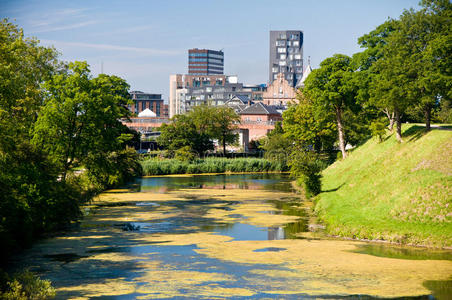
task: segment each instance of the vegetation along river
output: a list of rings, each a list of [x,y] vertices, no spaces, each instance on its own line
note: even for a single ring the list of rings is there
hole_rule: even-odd
[[[312,204],[303,202],[292,190],[289,177],[279,174],[247,174],[243,175],[210,175],[157,177],[141,178],[129,189],[107,191],[99,196],[86,210],[86,215],[77,228],[64,234],[41,241],[18,258],[15,265],[19,268],[28,267],[43,278],[51,280],[57,291],[57,299],[140,299],[163,298],[189,299],[196,298],[250,298],[285,299],[316,298],[341,299],[345,296],[370,298],[375,297],[395,298],[408,296],[421,299],[432,299],[431,295],[439,299],[447,299],[452,293],[452,252],[334,239],[309,231],[310,218],[308,212]]]

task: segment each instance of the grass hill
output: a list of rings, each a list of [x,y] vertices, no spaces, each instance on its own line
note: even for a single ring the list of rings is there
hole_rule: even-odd
[[[322,192],[317,198],[316,211],[322,221],[326,224],[328,232],[333,235],[363,239],[380,239],[395,242],[439,247],[452,246],[452,131],[435,129],[426,133],[424,127],[416,125],[404,125],[403,130],[404,143],[398,144],[393,134],[380,143],[375,139],[370,140],[350,153],[345,160],[338,161],[323,171]]]

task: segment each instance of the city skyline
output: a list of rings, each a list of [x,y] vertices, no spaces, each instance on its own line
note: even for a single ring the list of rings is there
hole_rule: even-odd
[[[180,1],[164,2],[135,1],[132,5],[123,1],[79,1],[74,3],[55,1],[4,1],[0,2],[0,17],[8,17],[24,30],[25,36],[34,36],[47,46],[53,45],[62,53],[61,60],[87,60],[94,76],[100,73],[103,65],[104,73],[117,75],[127,80],[131,90],[139,90],[149,93],[163,94],[166,103],[169,95],[169,74],[184,74],[188,72],[187,53],[189,48],[224,49],[225,56],[224,75],[238,75],[239,81],[248,84],[268,83],[268,57],[269,31],[274,30],[301,30],[304,34],[304,65],[307,66],[307,56],[311,57],[311,65],[315,69],[322,60],[336,53],[351,55],[359,51],[357,38],[370,31],[390,17],[397,18],[405,9],[418,8],[417,1],[412,0],[375,2],[369,1],[287,1],[284,6],[268,1],[257,1],[218,3],[195,1],[188,3]]]

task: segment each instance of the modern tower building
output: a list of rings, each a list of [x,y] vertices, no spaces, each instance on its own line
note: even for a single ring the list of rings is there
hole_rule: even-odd
[[[295,87],[303,75],[303,32],[295,30],[289,30],[285,31],[270,31],[270,45],[269,50],[270,54],[269,61],[269,83],[271,84],[274,80],[278,78],[278,74],[280,73],[284,74],[284,78],[288,81],[290,86]]]
[[[222,75],[224,71],[224,51],[219,51],[204,49],[199,49],[195,48],[188,50],[189,57],[188,58],[188,75]]]

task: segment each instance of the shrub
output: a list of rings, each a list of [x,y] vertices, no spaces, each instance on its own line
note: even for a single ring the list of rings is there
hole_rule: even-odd
[[[38,277],[31,272],[27,270],[20,273],[15,274],[12,279],[6,278],[6,286],[2,287],[3,291],[0,291],[0,298],[7,300],[26,300],[28,299],[41,300],[54,298],[56,294],[55,289],[51,286],[51,282],[47,280],[43,280]]]
[[[321,191],[321,172],[326,166],[325,162],[321,159],[319,155],[313,151],[307,150],[301,150],[293,153],[290,160],[291,172],[294,176],[298,177],[297,183],[304,188],[306,197],[310,198],[320,193]]]

